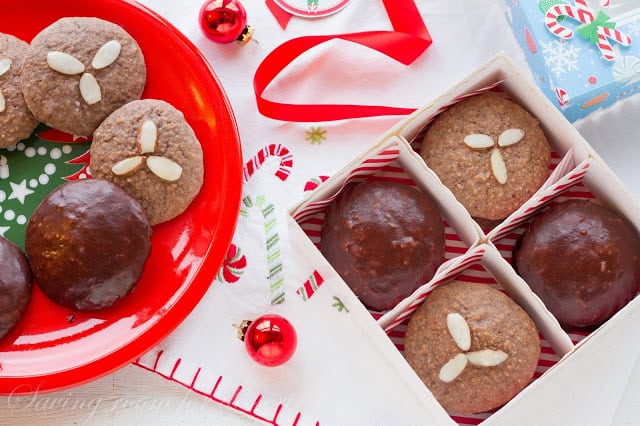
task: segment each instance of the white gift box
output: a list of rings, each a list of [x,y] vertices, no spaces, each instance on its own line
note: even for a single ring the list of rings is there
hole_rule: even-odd
[[[610,421],[623,393],[627,378],[640,352],[640,343],[623,337],[627,331],[639,328],[640,298],[636,298],[599,328],[590,332],[566,332],[510,264],[512,249],[524,229],[521,225],[551,202],[571,198],[587,198],[608,206],[627,218],[640,230],[640,208],[611,170],[565,118],[529,80],[521,74],[507,57],[499,55],[439,98],[419,109],[386,132],[365,152],[321,185],[290,211],[292,238],[311,240],[298,243],[307,250],[316,251],[325,208],[347,183],[358,180],[379,179],[400,181],[431,194],[440,208],[446,228],[445,258],[433,278],[392,309],[384,313],[370,313],[358,302],[351,312],[362,317],[381,351],[388,355],[401,380],[419,396],[425,407],[439,423],[471,423],[566,424],[578,420],[575,411],[579,411],[588,424],[598,417],[605,422]],[[506,293],[526,310],[535,322],[541,337],[542,352],[534,380],[506,405],[492,413],[464,416],[445,412],[401,355],[407,321],[433,288],[454,278],[495,286]],[[487,90],[500,91],[537,117],[552,148],[552,172],[541,188],[515,212],[491,230],[483,230],[428,167],[417,152],[425,128],[437,114],[459,100]],[[600,357],[604,363],[606,355],[617,364],[600,366],[595,364]],[[612,389],[606,396],[597,390],[603,382]],[[578,402],[572,394],[577,387],[581,397]],[[337,282],[347,287],[338,277]]]

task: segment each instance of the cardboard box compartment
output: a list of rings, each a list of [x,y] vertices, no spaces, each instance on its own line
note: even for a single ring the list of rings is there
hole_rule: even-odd
[[[507,0],[507,16],[515,36],[523,50],[536,82],[545,94],[563,113],[569,121],[575,121],[598,109],[607,107],[619,100],[638,93],[640,77],[640,6],[637,1],[600,2],[596,0],[577,0],[517,1]]]
[[[445,259],[433,278],[392,309],[384,313],[369,313],[372,339],[383,329],[389,338],[383,345],[392,346],[401,354],[406,326],[411,315],[435,287],[455,278],[494,286],[504,291],[527,311],[534,321],[541,336],[542,352],[533,382],[503,407],[494,412],[468,416],[447,413],[446,423],[461,424],[510,420],[510,412],[526,411],[530,403],[534,405],[539,396],[527,397],[540,386],[546,386],[561,399],[566,379],[562,372],[570,366],[575,355],[593,346],[598,350],[597,341],[611,329],[618,328],[632,315],[640,315],[638,297],[603,325],[591,332],[566,332],[511,266],[511,253],[525,223],[549,203],[571,198],[586,198],[608,206],[627,218],[640,230],[640,210],[619,180],[575,129],[539,90],[506,57],[499,55],[433,102],[419,109],[385,133],[369,149],[321,185],[290,211],[294,226],[301,229],[292,235],[303,235],[311,241],[310,248],[318,245],[325,208],[347,183],[358,180],[377,179],[393,180],[412,185],[432,195],[441,210],[446,229]],[[552,172],[543,186],[515,212],[494,228],[483,230],[428,167],[417,152],[426,127],[439,113],[462,98],[480,93],[487,90],[500,91],[537,117],[553,151]],[[432,413],[445,412],[403,358],[393,356],[393,363],[404,381],[424,398],[424,404]],[[628,357],[640,355],[640,345],[624,348]],[[550,421],[541,410],[530,418]],[[357,309],[367,312],[362,304]],[[561,378],[555,384],[554,375]]]

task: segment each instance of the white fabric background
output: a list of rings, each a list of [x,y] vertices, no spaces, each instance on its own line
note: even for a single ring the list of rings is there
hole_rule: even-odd
[[[291,150],[295,167],[285,183],[273,176],[278,162],[267,162],[244,186],[244,196],[265,195],[275,206],[287,283],[286,304],[270,307],[265,282],[266,265],[260,263],[264,244],[263,219],[255,210],[240,220],[234,241],[245,248],[250,265],[238,287],[214,282],[208,294],[182,325],[161,344],[140,361],[148,366],[162,352],[158,371],[167,375],[175,369],[174,379],[188,384],[198,370],[197,388],[213,387],[219,376],[223,376],[216,397],[230,397],[242,386],[236,403],[250,407],[257,394],[262,396],[259,415],[269,418],[273,405],[284,404],[279,419],[290,425],[300,411],[299,424],[395,424],[408,424],[419,415],[437,421],[439,413],[425,413],[406,384],[394,379],[394,368],[377,350],[358,314],[347,321],[330,308],[330,294],[325,293],[312,303],[304,303],[293,293],[313,268],[323,268],[318,259],[303,255],[287,241],[287,210],[304,197],[304,182],[319,175],[333,175],[402,117],[382,117],[319,123],[289,123],[265,118],[257,112],[253,89],[253,74],[264,57],[283,41],[297,36],[391,29],[381,1],[355,0],[338,14],[316,20],[293,18],[286,30],[282,30],[261,0],[243,0],[258,43],[218,45],[202,36],[196,19],[202,1],[143,0],[145,4],[169,20],[201,49],[227,92],[237,119],[245,162],[268,143],[281,143]],[[524,56],[515,41],[506,20],[504,3],[496,0],[419,0],[415,1],[434,40],[429,50],[408,68],[371,50],[344,42],[329,42],[300,56],[264,94],[270,99],[293,103],[356,103],[417,108],[435,98],[501,50],[507,53],[526,71]],[[631,165],[639,146],[611,143],[611,139],[625,141],[638,138],[637,102],[633,99],[579,123],[579,127],[625,181],[637,198],[640,193],[640,180]],[[289,317],[301,333],[297,355],[284,366],[271,370],[255,365],[245,354],[242,345],[234,343],[235,331],[231,324],[269,312],[277,312]],[[323,126],[328,140],[313,145],[303,139],[310,126]],[[340,297],[355,304],[347,292]]]

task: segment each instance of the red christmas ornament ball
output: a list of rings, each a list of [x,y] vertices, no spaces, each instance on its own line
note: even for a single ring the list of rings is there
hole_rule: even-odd
[[[266,314],[252,321],[245,321],[241,328],[239,337],[244,341],[246,349],[251,358],[262,365],[271,367],[280,365],[288,361],[293,355],[297,346],[297,335],[295,329],[287,319],[277,314]]]
[[[199,22],[202,30],[206,37],[215,42],[220,43],[230,43],[236,41],[241,43],[245,43],[250,40],[253,32],[252,28],[247,25],[247,17],[246,12],[242,4],[237,0],[208,0],[202,6],[199,13]]]

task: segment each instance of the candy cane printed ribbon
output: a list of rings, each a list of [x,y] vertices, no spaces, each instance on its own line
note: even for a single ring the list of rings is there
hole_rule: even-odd
[[[345,105],[336,104],[300,105],[276,102],[264,98],[263,93],[269,85],[289,64],[306,51],[329,40],[339,39],[363,45],[379,52],[407,66],[416,60],[431,44],[431,37],[413,0],[382,0],[393,27],[394,31],[373,31],[333,35],[305,36],[289,40],[274,49],[262,62],[257,69],[254,76],[254,89],[258,109],[261,114],[274,119],[299,122],[326,121],[386,115],[407,115],[415,109],[383,106]]]
[[[247,196],[242,200],[242,205],[240,211],[240,216],[246,218],[248,214],[248,209],[256,209],[261,213],[264,221],[264,227],[265,243],[267,251],[268,279],[272,305],[283,303],[285,301],[283,265],[281,260],[280,237],[277,231],[277,225],[276,210],[273,203],[268,203],[265,197],[261,195],[254,198]]]
[[[567,4],[557,4],[548,8],[545,15],[545,24],[548,30],[554,35],[563,39],[569,39],[573,37],[573,31],[568,27],[559,22],[565,22],[564,17],[570,18],[581,23],[576,29],[581,36],[586,39],[592,44],[596,45],[602,54],[604,59],[611,61],[615,60],[616,56],[612,47],[611,41],[615,42],[623,46],[629,46],[632,42],[630,37],[615,29],[616,23],[610,20],[609,16],[601,11],[596,14],[590,9],[585,0],[574,0],[575,6]]]

